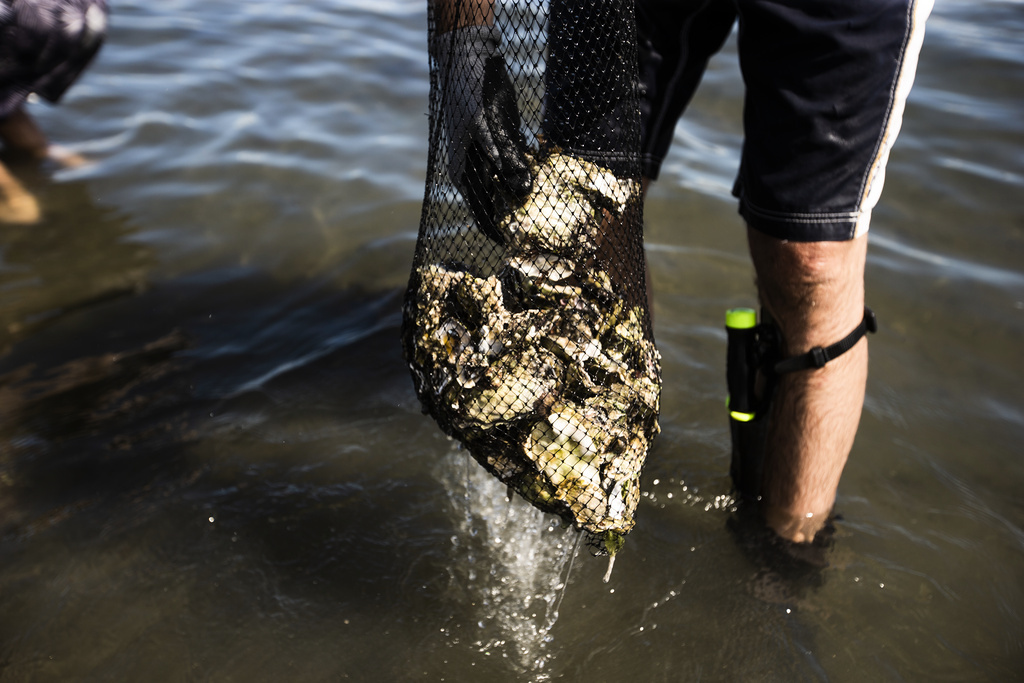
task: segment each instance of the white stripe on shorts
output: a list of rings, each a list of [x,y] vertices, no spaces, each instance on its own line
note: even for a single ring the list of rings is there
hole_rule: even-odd
[[[891,149],[900,131],[906,100],[911,90],[915,77],[919,55],[924,37],[926,20],[932,10],[934,0],[917,0],[909,10],[910,18],[903,56],[891,98],[888,122],[882,134],[874,160],[867,173],[865,186],[862,192],[858,218],[855,226],[854,237],[858,237],[868,232],[872,210],[879,200],[885,177],[885,169]]]

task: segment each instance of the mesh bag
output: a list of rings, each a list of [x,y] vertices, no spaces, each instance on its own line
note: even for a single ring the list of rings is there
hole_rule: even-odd
[[[635,21],[632,1],[615,0],[499,2],[492,8],[461,0],[435,1],[429,11],[431,74],[429,159],[420,229],[404,307],[403,346],[422,405],[446,433],[460,441],[487,470],[540,509],[557,514],[589,534],[596,548],[614,553],[634,523],[640,473],[651,441],[659,429],[660,358],[653,342],[646,290],[639,155],[640,139]]]

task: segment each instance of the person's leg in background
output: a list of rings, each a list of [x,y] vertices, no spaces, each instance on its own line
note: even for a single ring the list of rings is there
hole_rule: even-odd
[[[48,141],[36,124],[23,107],[19,107],[0,121],[0,141],[5,149],[12,150],[25,154],[35,159],[45,159],[47,155]],[[15,224],[31,224],[39,221],[41,213],[38,201],[7,168],[4,164],[0,161],[0,221]]]

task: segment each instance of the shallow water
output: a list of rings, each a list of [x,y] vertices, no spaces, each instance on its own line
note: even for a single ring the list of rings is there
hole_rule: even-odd
[[[1021,340],[1024,336],[1024,40],[1024,8],[1016,2],[948,0],[937,5],[870,239],[867,296],[883,327],[873,339],[865,416],[839,492],[837,533],[827,569],[807,575],[775,574],[732,533],[724,398],[724,309],[754,299],[743,230],[729,191],[738,155],[742,86],[731,46],[714,61],[646,209],[658,341],[664,358],[663,431],[650,455],[636,528],[605,585],[606,563],[577,548],[575,534],[513,499],[420,413],[398,344],[399,307],[418,225],[426,151],[427,70],[424,2],[118,2],[101,59],[58,108],[32,107],[48,134],[95,161],[79,171],[14,166],[45,205],[42,225],[0,231],[0,681],[128,680],[723,680],[1013,680],[1024,667],[1024,480]]]

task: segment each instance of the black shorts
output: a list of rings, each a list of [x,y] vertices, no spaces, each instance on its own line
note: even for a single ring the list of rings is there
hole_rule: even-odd
[[[741,214],[750,226],[773,237],[796,241],[845,241],[865,233],[883,183],[887,157],[900,127],[905,101],[912,82],[931,0],[637,0],[643,141],[642,173],[655,180],[672,140],[675,125],[694,94],[710,57],[720,49],[738,18],[738,52],[746,90],[742,160],[733,191]]]
[[[56,103],[81,74],[100,49],[107,30],[108,7],[105,0],[0,0],[0,121],[18,109],[29,95],[34,93],[52,103]]]

